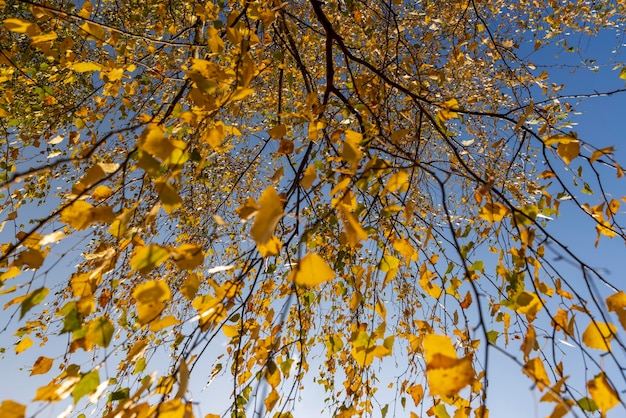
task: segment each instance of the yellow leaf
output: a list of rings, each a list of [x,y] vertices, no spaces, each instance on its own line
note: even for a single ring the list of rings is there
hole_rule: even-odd
[[[170,250],[155,244],[151,244],[147,246],[139,247],[135,252],[130,261],[130,265],[132,269],[144,272],[156,267],[157,267],[170,257]]]
[[[558,134],[544,139],[545,145],[552,145],[557,144],[557,154],[563,159],[566,164],[570,164],[572,160],[579,156],[580,152],[580,141],[576,138],[570,135],[566,135]]]
[[[198,267],[203,264],[204,260],[204,256],[201,245],[197,244],[182,244],[174,250],[173,254],[173,258],[175,262],[180,269],[187,270],[192,270]]]
[[[269,241],[263,244],[258,244],[257,247],[262,257],[266,257],[275,256],[279,254],[282,247],[282,243],[278,237],[272,236]]]
[[[202,140],[208,144],[217,151],[221,150],[221,145],[226,137],[226,130],[225,126],[222,122],[218,122],[213,126],[205,129],[202,135]]]
[[[620,323],[625,331],[626,329],[626,294],[622,290],[606,298],[607,309],[611,312],[615,312],[618,316]]]
[[[411,396],[414,402],[415,406],[419,406],[423,398],[424,394],[424,390],[421,384],[417,384],[419,385],[412,386],[407,389],[407,394],[408,392]]]
[[[106,36],[104,29],[100,26],[96,24],[90,22],[86,22],[78,28],[80,29],[79,34],[87,40],[94,40],[98,42],[104,41]]]
[[[80,62],[78,63],[72,63],[68,65],[68,68],[72,69],[73,71],[81,73],[86,72],[98,71],[102,70],[103,67],[99,64],[92,62]]]
[[[143,132],[137,144],[140,149],[162,160],[163,161],[170,157],[175,148],[174,144],[165,136],[163,128],[156,124],[149,124]]]
[[[53,359],[41,356],[34,363],[30,374],[31,376],[35,375],[44,374],[48,372],[51,368],[53,364]]]
[[[356,172],[360,160],[362,159],[363,155],[362,151],[360,149],[360,144],[362,141],[362,136],[360,133],[350,130],[345,130],[345,139],[343,148],[342,153],[342,159],[349,164],[353,172]]]
[[[594,151],[590,157],[589,161],[592,163],[594,162],[604,155],[613,153],[615,149],[613,145],[608,147],[604,148]]]
[[[114,327],[106,317],[102,316],[97,318],[96,318],[89,324],[88,328],[87,333],[85,337],[88,341],[94,344],[104,348],[108,347],[113,337],[114,331],[115,331]]]
[[[392,193],[397,192],[399,189],[401,192],[405,192],[408,181],[409,175],[404,169],[393,174],[389,179],[384,189]]]
[[[282,124],[279,124],[268,130],[267,131],[271,138],[276,140],[280,139],[285,136],[287,132],[286,125]]]
[[[619,404],[619,398],[616,392],[607,380],[604,374],[600,374],[592,380],[587,382],[587,387],[590,395],[604,416],[606,412]]]
[[[271,411],[275,406],[277,402],[280,398],[278,393],[274,388],[266,398],[264,402],[265,406],[267,412],[271,412]]]
[[[508,210],[503,204],[490,202],[481,207],[479,211],[479,217],[486,220],[490,222],[490,223],[499,222],[508,214]]]
[[[609,352],[611,350],[610,346],[610,342],[614,337],[617,330],[615,326],[611,323],[591,322],[584,332],[582,338],[584,344],[588,347]]]
[[[138,324],[144,325],[153,321],[158,318],[165,307],[165,302],[171,298],[171,292],[167,284],[161,280],[151,280],[136,287],[133,292],[133,296],[137,301]],[[169,326],[167,323],[165,326]]]
[[[454,111],[459,109],[458,102],[456,99],[452,98],[441,104],[442,108],[437,114],[441,122],[445,122],[447,120],[458,117],[458,113]]]
[[[269,360],[267,365],[265,369],[265,377],[270,386],[274,389],[280,384],[281,380],[281,375],[280,370],[272,360]]]
[[[444,335],[429,334],[424,336],[422,346],[425,353],[425,358],[430,395],[451,396],[455,395],[462,389],[473,382],[475,373],[472,364],[471,356],[468,356],[457,360],[457,354],[450,338]]]
[[[149,323],[149,329],[153,332],[157,332],[163,329],[177,325],[182,322],[173,315],[169,315],[162,318],[155,320],[149,319],[148,318],[145,323]],[[150,317],[152,314],[152,318],[154,318],[160,314],[160,312],[156,313],[156,315],[152,312],[146,316]],[[139,322],[143,325],[142,321]],[[144,320],[147,318],[141,318]],[[139,312],[139,306],[138,309]]]
[[[24,418],[26,414],[26,406],[11,400],[3,400],[0,406],[0,415],[4,418]]]
[[[164,181],[155,181],[155,185],[164,210],[169,214],[182,206],[183,202],[181,198],[175,188],[168,182],[163,180]]]
[[[111,207],[105,206],[99,206],[95,207],[87,202],[78,200],[71,204],[62,211],[60,217],[61,221],[78,230],[82,230],[88,228],[93,223],[99,222],[110,223],[115,220],[115,215]]]
[[[311,253],[302,258],[299,263],[291,272],[287,281],[292,281],[301,286],[309,287],[313,287],[332,279],[335,277],[335,273],[327,264],[322,257],[314,253]]]
[[[39,26],[34,23],[22,19],[16,18],[11,18],[3,20],[4,27],[10,31],[17,33],[21,33],[30,35],[34,36],[40,32]]]
[[[518,296],[516,302],[516,306],[515,310],[519,313],[526,314],[529,318],[534,318],[539,310],[542,308],[541,301],[535,293],[531,293],[526,291],[522,291]]]
[[[240,207],[235,210],[240,217],[242,221],[246,221],[254,217],[260,208],[259,206],[253,198],[249,197]]]
[[[189,300],[193,300],[200,286],[200,282],[196,274],[190,274],[181,287],[180,292],[185,298]]]
[[[15,354],[19,354],[31,347],[34,343],[33,342],[28,336],[24,336],[20,341],[15,347]]]
[[[56,40],[58,36],[55,32],[51,32],[40,35],[31,36],[31,44],[35,45],[39,44]]]
[[[164,418],[191,418],[192,416],[190,405],[186,404],[182,400],[177,398],[172,400],[161,403],[158,405],[154,414],[155,417]]]
[[[429,334],[424,336],[422,345],[425,352],[425,360],[427,365],[434,361],[435,355],[443,355],[455,359],[457,358],[457,353],[452,342],[448,336],[435,334]]]
[[[427,377],[429,388],[429,393],[433,396],[455,396],[459,391],[473,382],[475,373],[472,364],[471,357],[466,357],[459,359],[447,357],[436,353],[435,357],[427,367]]]
[[[274,187],[268,187],[262,194],[258,202],[259,209],[256,215],[254,223],[251,229],[251,235],[258,247],[260,245],[266,245],[273,235],[274,230],[279,221],[283,216],[283,205]]]
[[[339,207],[341,215],[342,222],[344,226],[345,231],[347,240],[351,247],[355,247],[357,245],[362,241],[368,239],[368,234],[362,227],[353,213],[350,211],[348,206],[344,204],[340,204]]]
[[[240,87],[238,87],[235,91],[229,98],[230,102],[231,101],[241,100],[254,93],[254,90],[250,88]]]
[[[152,280],[141,284],[136,287],[133,292],[133,296],[139,304],[147,304],[157,302],[165,302],[171,298],[171,292],[169,286],[162,280]]]
[[[92,196],[94,200],[98,201],[102,201],[107,199],[113,195],[113,191],[107,186],[102,185],[98,185],[92,192]]]
[[[300,184],[305,190],[310,188],[315,180],[317,175],[317,171],[315,166],[311,165],[304,171]]]
[[[522,370],[528,376],[536,383],[540,391],[543,391],[545,388],[550,386],[550,381],[545,369],[543,363],[540,358],[536,357],[527,361]]]

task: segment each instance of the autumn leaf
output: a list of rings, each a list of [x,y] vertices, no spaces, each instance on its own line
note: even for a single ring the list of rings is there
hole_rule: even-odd
[[[274,233],[276,226],[284,214],[283,209],[283,205],[276,191],[273,187],[268,187],[262,194],[258,202],[259,209],[257,213],[252,227],[250,232],[252,237],[258,246],[267,244],[271,239]]]
[[[434,396],[451,396],[456,394],[466,386],[472,383],[475,373],[472,365],[472,361],[471,357],[465,357],[458,360],[456,351],[449,337],[443,335],[429,334],[423,337],[422,347],[425,353],[425,357],[427,372],[427,377],[430,394]]]
[[[363,153],[360,149],[360,144],[363,139],[362,134],[351,130],[345,130],[345,139],[342,152],[342,159],[349,164],[353,172],[356,172],[359,162],[363,157]]]
[[[11,400],[3,400],[0,406],[0,415],[4,418],[25,418],[26,414],[26,406]]]
[[[41,356],[37,358],[37,359],[33,365],[30,375],[35,375],[44,374],[48,372],[51,368],[53,364],[53,359]]]
[[[591,397],[601,411],[603,416],[605,416],[606,412],[619,404],[619,397],[607,380],[605,375],[603,373],[596,376],[594,379],[587,382],[587,387]]]
[[[293,268],[288,278],[288,282],[293,282],[299,286],[310,287],[314,287],[334,278],[336,273],[329,267],[322,257],[314,253],[310,253],[303,257],[298,264],[298,265]]]
[[[19,18],[10,18],[3,21],[5,28],[13,32],[23,34],[35,35],[40,32],[38,25],[23,19]]]
[[[135,252],[130,261],[130,266],[135,270],[145,272],[157,267],[160,265],[170,257],[170,250],[156,244],[149,244],[151,245],[139,247]]]
[[[609,323],[595,322],[596,321],[590,323],[584,332],[582,338],[583,343],[588,347],[609,352],[611,351],[611,346],[610,342],[615,336],[617,329],[613,324]]]
[[[543,391],[545,388],[550,386],[550,381],[548,376],[545,370],[543,363],[540,358],[536,357],[527,361],[522,370],[527,375],[536,383],[540,391]]]
[[[101,347],[105,348],[109,345],[112,340],[115,329],[111,322],[106,318],[106,317],[103,316],[96,318],[90,322],[85,338],[92,343]]]
[[[204,255],[201,246],[197,244],[183,244],[173,250],[172,258],[179,268],[185,270],[192,270],[198,267],[203,264],[204,260]]]
[[[566,164],[570,164],[572,160],[579,156],[580,152],[580,140],[570,135],[555,135],[544,139],[544,142],[548,145],[557,145],[557,153],[563,160]]]
[[[151,280],[137,286],[133,292],[133,296],[137,302],[138,322],[142,325],[146,324],[156,319],[161,313],[165,307],[165,302],[171,299],[171,292],[169,286],[161,280]]]
[[[42,287],[35,290],[28,294],[22,302],[20,306],[20,319],[24,317],[24,315],[34,307],[44,301],[49,292],[49,288]]]
[[[607,309],[611,312],[615,312],[618,316],[620,323],[625,331],[626,329],[626,294],[622,291],[620,291],[606,298]]]

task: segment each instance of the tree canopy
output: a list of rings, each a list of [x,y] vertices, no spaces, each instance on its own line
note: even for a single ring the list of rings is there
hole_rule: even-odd
[[[574,120],[580,101],[598,96],[625,94],[626,67],[620,61],[626,13],[625,1],[497,0],[212,0],[207,2],[176,0],[0,0],[2,24],[0,31],[0,279],[3,363],[34,355],[23,381],[38,379],[29,404],[6,398],[0,405],[2,417],[33,416],[69,399],[68,415],[95,412],[104,417],[289,416],[313,384],[323,389],[328,416],[488,417],[492,355],[503,355],[539,394],[553,416],[603,416],[626,409],[626,296],[621,282],[611,283],[606,271],[562,235],[566,228],[595,231],[597,247],[607,240],[625,243],[623,171],[612,144],[578,136]],[[609,91],[566,92],[566,72],[606,69],[618,87]],[[584,45],[599,34],[615,45],[612,54],[600,61]],[[202,403],[202,389],[218,384],[231,397]],[[563,210],[577,213],[577,225],[559,225]]]

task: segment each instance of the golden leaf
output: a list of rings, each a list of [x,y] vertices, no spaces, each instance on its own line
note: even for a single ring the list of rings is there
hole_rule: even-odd
[[[280,397],[278,393],[275,389],[272,389],[272,390],[266,398],[264,402],[265,406],[267,412],[270,412],[275,406]]]
[[[77,200],[61,211],[60,220],[77,230],[83,230],[89,227],[93,223],[99,222],[106,223],[112,223],[115,219],[115,215],[111,207],[105,206],[99,206],[95,207],[85,201]]]
[[[35,375],[44,374],[48,372],[51,368],[53,364],[53,359],[41,356],[37,358],[37,359],[33,365],[30,375],[32,376]]]
[[[258,250],[262,257],[267,257],[274,256],[279,254],[282,247],[282,243],[278,237],[272,236],[269,241],[263,244],[258,244],[257,246]]]
[[[350,211],[348,206],[344,204],[340,204],[339,207],[341,215],[342,222],[344,226],[345,231],[347,240],[351,247],[355,247],[362,241],[368,239],[368,234],[362,227],[353,213]]]
[[[614,337],[617,330],[614,324],[609,323],[595,322],[596,321],[590,323],[584,332],[582,338],[583,343],[588,347],[609,352],[611,349],[610,342]]]
[[[175,147],[169,139],[165,135],[162,127],[156,124],[149,124],[142,133],[137,145],[142,150],[164,161],[171,155]]]
[[[490,222],[490,223],[499,222],[508,214],[508,209],[503,205],[499,203],[493,203],[489,202],[479,209],[479,217],[486,220]]]
[[[343,148],[342,153],[342,159],[349,164],[353,172],[356,172],[360,160],[362,159],[363,155],[362,151],[360,149],[360,144],[362,141],[362,136],[360,133],[350,130],[345,130],[345,139]]]
[[[103,69],[102,65],[92,62],[80,62],[76,63],[72,63],[68,65],[68,68],[72,69],[74,71],[82,73],[85,72],[99,71]]]
[[[3,400],[0,406],[0,415],[4,418],[24,418],[26,415],[26,406],[11,400]]]
[[[279,221],[283,216],[283,205],[274,187],[268,187],[262,194],[258,202],[259,209],[256,215],[254,223],[251,229],[251,235],[258,247],[260,245],[266,245],[273,235],[274,230]]]
[[[566,164],[570,164],[572,160],[579,156],[580,152],[580,141],[576,138],[570,135],[558,134],[544,139],[545,145],[557,145],[557,154],[563,159]]]
[[[271,138],[276,140],[280,139],[285,136],[287,132],[286,125],[282,124],[279,124],[268,130],[267,131]]]
[[[310,188],[315,180],[317,175],[317,171],[315,166],[311,165],[312,166],[307,167],[303,174],[300,184],[305,190]]]
[[[605,374],[600,374],[592,380],[587,382],[587,387],[592,398],[604,416],[607,411],[619,404],[619,398],[616,392],[607,380]]]
[[[419,406],[423,398],[424,394],[424,390],[421,384],[420,384],[409,387],[407,390],[407,394],[408,392],[411,396],[414,402],[415,406]]]
[[[430,395],[451,396],[455,395],[462,389],[473,382],[475,373],[472,364],[471,355],[457,360],[457,354],[453,344],[449,337],[444,335],[430,334],[424,336],[422,346],[425,353],[425,358]]]
[[[181,287],[180,292],[185,298],[189,300],[193,300],[200,286],[200,282],[198,278],[197,274],[190,274]]]
[[[389,192],[394,193],[398,191],[404,192],[408,186],[408,182],[409,174],[405,170],[401,170],[391,175],[386,185],[385,186],[385,190]]]
[[[137,286],[133,292],[133,296],[137,302],[138,322],[142,325],[149,323],[159,317],[159,316],[165,307],[165,302],[171,298],[171,292],[168,285],[163,280],[151,280]]]
[[[164,418],[191,418],[193,415],[191,409],[191,405],[185,403],[179,398],[161,403],[157,406],[154,415],[155,417]]]
[[[28,336],[25,336],[16,344],[15,349],[15,354],[19,354],[31,347],[34,343],[33,342]]]
[[[155,185],[164,210],[169,214],[182,206],[183,202],[181,198],[175,188],[167,181],[163,180],[164,181],[155,181]]]
[[[545,388],[550,386],[550,381],[545,369],[543,363],[540,358],[536,357],[527,361],[522,370],[528,376],[536,383],[540,391],[543,391]]]
[[[313,287],[332,279],[335,277],[335,273],[327,264],[322,257],[314,253],[310,253],[301,259],[297,266],[292,270],[288,278],[288,281],[294,281],[297,285],[307,287]]]
[[[130,265],[132,269],[144,272],[156,267],[157,267],[170,257],[170,250],[155,244],[151,244],[147,246],[139,247],[135,252],[130,261]]]
[[[192,270],[198,267],[203,264],[204,260],[204,254],[201,245],[197,244],[182,244],[173,251],[173,259],[179,268],[183,270]]]
[[[3,20],[4,27],[10,31],[17,33],[21,33],[26,34],[33,36],[39,34],[40,30],[37,24],[18,18],[11,18]]]
[[[625,331],[626,329],[626,294],[622,290],[606,298],[607,309],[611,312],[615,312],[618,316],[620,323]]]

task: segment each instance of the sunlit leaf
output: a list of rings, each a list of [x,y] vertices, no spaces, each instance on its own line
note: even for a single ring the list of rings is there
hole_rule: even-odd
[[[619,404],[619,397],[614,389],[607,380],[605,374],[600,374],[593,379],[587,382],[587,387],[591,397],[602,413],[604,415],[609,410]]]
[[[622,291],[620,291],[606,298],[607,309],[611,312],[615,312],[618,316],[620,323],[625,331],[626,329],[626,294]]]
[[[550,381],[545,369],[543,363],[540,358],[536,357],[526,362],[522,370],[527,375],[537,384],[539,390],[543,391],[545,388],[550,386]]]
[[[72,395],[75,403],[76,403],[84,396],[92,393],[96,391],[100,383],[100,378],[97,369],[90,372],[83,375],[78,382],[74,387],[72,391]]]
[[[314,253],[310,253],[302,258],[298,264],[298,265],[293,268],[287,280],[292,281],[298,285],[306,287],[314,287],[318,285],[334,278],[335,274],[320,255]]]
[[[24,315],[34,307],[44,301],[49,292],[49,288],[42,287],[33,291],[26,296],[22,302],[20,306],[20,319],[24,317]]]
[[[135,252],[130,261],[130,265],[134,270],[143,271],[147,271],[160,265],[170,257],[170,250],[155,244],[151,244],[147,246],[139,247]]]
[[[265,245],[273,236],[275,227],[283,216],[283,205],[276,191],[273,187],[268,187],[262,194],[258,202],[259,209],[256,215],[255,220],[250,233],[257,245]]]
[[[11,400],[3,400],[0,406],[0,415],[4,418],[25,418],[26,414],[26,406]]]
[[[611,351],[611,346],[610,342],[615,336],[617,330],[616,326],[610,323],[595,322],[591,322],[583,333],[582,340],[585,345],[591,348],[607,351]]]
[[[53,364],[53,359],[41,356],[37,358],[37,359],[33,365],[30,375],[35,375],[44,374],[48,372],[51,368]]]
[[[13,32],[18,33],[24,34],[35,35],[40,31],[39,26],[35,24],[26,20],[18,18],[10,18],[3,21],[5,28]]]
[[[87,340],[94,344],[104,348],[108,347],[113,337],[115,329],[111,322],[105,317],[101,316],[92,320],[89,325],[87,333],[85,337]]]

